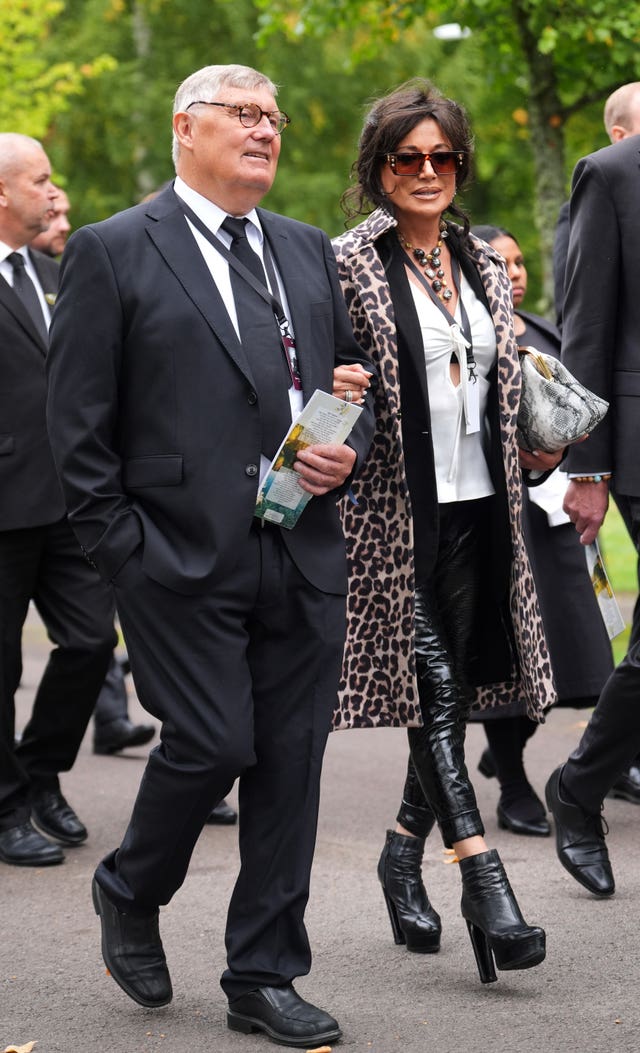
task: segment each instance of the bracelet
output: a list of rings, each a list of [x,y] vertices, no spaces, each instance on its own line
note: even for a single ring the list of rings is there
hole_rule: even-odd
[[[570,477],[570,482],[585,483],[599,483],[603,481],[609,481],[612,477],[612,472],[593,474],[588,475],[574,476]]]

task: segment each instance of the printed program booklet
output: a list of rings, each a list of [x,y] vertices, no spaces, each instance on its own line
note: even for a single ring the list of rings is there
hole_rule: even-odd
[[[299,476],[292,466],[299,450],[314,444],[342,444],[348,436],[362,411],[361,407],[352,403],[348,403],[321,390],[316,390],[294,422],[284,439],[263,480],[258,492],[255,515],[286,529],[294,527],[312,495],[302,489],[299,483]]]
[[[588,569],[603,621],[611,640],[625,629],[625,624],[607,575],[599,545],[597,541],[585,546],[585,551]]]

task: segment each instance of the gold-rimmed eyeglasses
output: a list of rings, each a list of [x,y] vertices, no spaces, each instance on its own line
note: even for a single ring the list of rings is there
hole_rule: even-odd
[[[218,106],[224,108],[232,114],[237,115],[244,128],[253,128],[259,124],[263,117],[267,117],[271,127],[276,134],[280,134],[291,122],[289,117],[285,112],[280,110],[264,111],[255,103],[231,104],[214,101],[196,100],[188,105],[187,109],[194,105]]]

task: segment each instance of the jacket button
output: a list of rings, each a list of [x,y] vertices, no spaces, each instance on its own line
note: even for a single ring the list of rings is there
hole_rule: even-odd
[[[247,400],[249,405],[254,405],[257,401],[257,395],[255,391],[251,390],[248,395]]]
[[[248,464],[245,469],[246,475],[250,477],[255,477],[258,473],[258,466],[254,464]]]

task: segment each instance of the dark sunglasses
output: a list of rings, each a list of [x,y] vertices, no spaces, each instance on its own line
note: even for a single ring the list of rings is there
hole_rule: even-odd
[[[437,175],[451,175],[456,173],[457,169],[461,167],[466,153],[458,151],[438,151],[431,153],[409,152],[399,152],[386,154],[385,158],[394,174],[400,176],[413,176],[419,174],[426,160],[430,162],[432,168]]]

